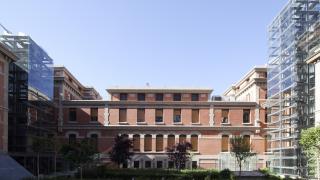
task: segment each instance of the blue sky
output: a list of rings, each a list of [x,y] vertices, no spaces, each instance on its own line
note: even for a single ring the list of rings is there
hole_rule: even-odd
[[[85,85],[94,86],[106,98],[105,88],[116,86],[125,86],[144,87],[147,82],[154,87],[206,87],[215,89],[214,94],[221,94],[224,90],[237,81],[248,71],[256,65],[264,65],[267,61],[267,27],[288,0],[231,0],[227,1],[207,0],[87,0],[68,1],[64,0],[47,1],[39,0],[14,0],[2,1],[0,15],[0,22],[14,33],[23,32],[31,36],[39,45],[43,47],[54,60],[55,64],[65,66]]]

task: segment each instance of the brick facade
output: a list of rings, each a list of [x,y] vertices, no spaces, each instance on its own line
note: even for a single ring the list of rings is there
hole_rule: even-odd
[[[111,148],[113,144],[113,140],[116,135],[123,134],[127,135],[131,138],[135,137],[140,140],[139,151],[136,151],[132,161],[128,162],[129,167],[139,164],[139,168],[148,168],[150,163],[153,168],[157,167],[157,161],[161,161],[161,167],[165,168],[170,166],[165,151],[168,144],[168,137],[175,137],[175,143],[179,143],[179,139],[186,137],[186,141],[191,142],[191,138],[195,139],[194,143],[196,151],[193,152],[192,161],[187,164],[188,168],[195,164],[199,167],[220,169],[225,168],[235,169],[235,165],[228,159],[232,158],[229,152],[222,152],[222,136],[227,134],[229,138],[235,135],[248,135],[253,146],[252,151],[257,153],[256,158],[248,165],[247,169],[255,169],[265,167],[265,132],[259,122],[264,118],[264,113],[256,113],[258,104],[254,102],[209,101],[209,98],[211,93],[211,89],[108,89],[111,101],[63,101],[63,118],[64,124],[62,128],[62,136],[67,143],[70,134],[74,134],[78,138],[90,138],[92,134],[98,135],[98,149],[107,164],[108,160],[107,153]],[[98,108],[98,121],[93,123],[90,119],[90,108]],[[229,109],[228,123],[222,123],[222,109]],[[145,138],[151,137],[151,151],[145,151]],[[145,122],[138,122],[138,109],[143,109]],[[243,115],[244,111],[249,111],[249,123],[243,123]],[[162,145],[163,149],[156,149],[157,137],[163,139]],[[70,119],[70,111],[76,110],[76,119],[71,121]],[[162,119],[156,118],[156,110],[162,110]],[[194,118],[200,120],[196,123],[192,123],[192,115],[193,109],[195,113]],[[156,94],[163,94],[163,100],[156,100]],[[125,121],[119,123],[120,117],[121,110],[122,116],[126,117]],[[138,100],[138,94],[145,98],[144,100]],[[179,99],[177,94],[181,95],[181,99],[175,101],[175,96]],[[127,99],[120,101],[120,95]],[[194,97],[194,101],[192,101],[192,93]],[[228,142],[228,148],[230,151],[230,145]]]

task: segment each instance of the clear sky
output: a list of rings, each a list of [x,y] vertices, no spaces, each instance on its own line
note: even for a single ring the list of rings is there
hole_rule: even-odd
[[[215,89],[214,94],[221,94],[224,90],[237,81],[248,71],[256,65],[264,65],[267,61],[267,27],[287,2],[287,0],[159,0],[56,0],[52,1],[36,0],[1,0],[0,22],[14,33],[23,32],[31,36],[39,45],[43,47],[54,60],[55,64],[66,66],[77,79],[85,85],[94,86],[102,96],[106,97],[105,89],[109,87],[124,86],[144,87],[147,82],[154,87],[205,87]]]

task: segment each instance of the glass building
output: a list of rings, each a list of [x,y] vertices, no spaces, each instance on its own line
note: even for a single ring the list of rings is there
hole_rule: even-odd
[[[8,47],[11,51],[17,55],[19,59],[16,63],[17,65],[28,73],[28,83],[29,89],[35,93],[39,93],[45,98],[52,101],[53,95],[53,61],[43,49],[32,40],[29,36],[5,35],[0,35],[0,41]]]
[[[38,137],[50,137],[55,135],[56,129],[56,123],[54,120],[54,114],[55,108],[53,102],[53,89],[54,85],[53,76],[53,61],[43,49],[38,45],[28,36],[7,34],[3,35],[0,35],[0,42],[5,45],[19,58],[15,63],[11,63],[9,69],[9,76],[8,99],[9,104],[8,127],[8,154],[35,175],[37,171],[36,154],[32,148],[33,141]],[[53,153],[41,153],[40,157],[40,173],[46,174],[53,170]],[[46,167],[42,166],[46,163]]]
[[[305,54],[299,47],[299,38],[303,36],[306,32],[312,28],[312,25],[319,21],[318,17],[319,11],[319,0],[290,0],[284,8],[271,24],[268,31],[269,35],[268,79],[268,99],[267,103],[268,111],[268,126],[271,137],[271,149],[272,155],[270,158],[270,167],[273,172],[284,175],[295,176],[307,176],[307,163],[299,146],[299,139],[301,130],[314,125],[314,118],[312,104],[313,102],[312,77],[314,77],[314,69],[312,65],[308,65],[304,62]]]

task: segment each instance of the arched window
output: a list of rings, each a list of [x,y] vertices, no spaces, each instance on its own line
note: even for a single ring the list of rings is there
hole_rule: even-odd
[[[145,135],[144,140],[144,151],[152,151],[152,136],[150,134],[146,134],[148,135]]]
[[[140,135],[136,134],[137,135],[133,135],[133,150],[136,151],[140,151]]]
[[[221,147],[221,151],[224,152],[228,152],[229,150],[229,135],[222,135]]]
[[[121,134],[121,137],[125,138],[123,139],[128,139],[129,138],[128,134]]]
[[[181,144],[186,142],[186,135],[180,135],[179,138],[179,143]]]
[[[73,144],[76,143],[76,134],[69,134],[68,136],[69,140],[69,144]]]
[[[198,151],[198,135],[191,135],[191,141],[192,151]]]
[[[156,150],[157,152],[162,151],[163,151],[163,135],[157,135],[156,138]]]
[[[244,140],[245,143],[250,145],[250,135],[245,135],[243,136]]]
[[[90,142],[93,147],[97,150],[98,148],[98,135],[96,134],[91,134],[90,137]]]
[[[175,135],[168,135],[167,144],[167,148],[173,148],[174,145],[175,147]]]

